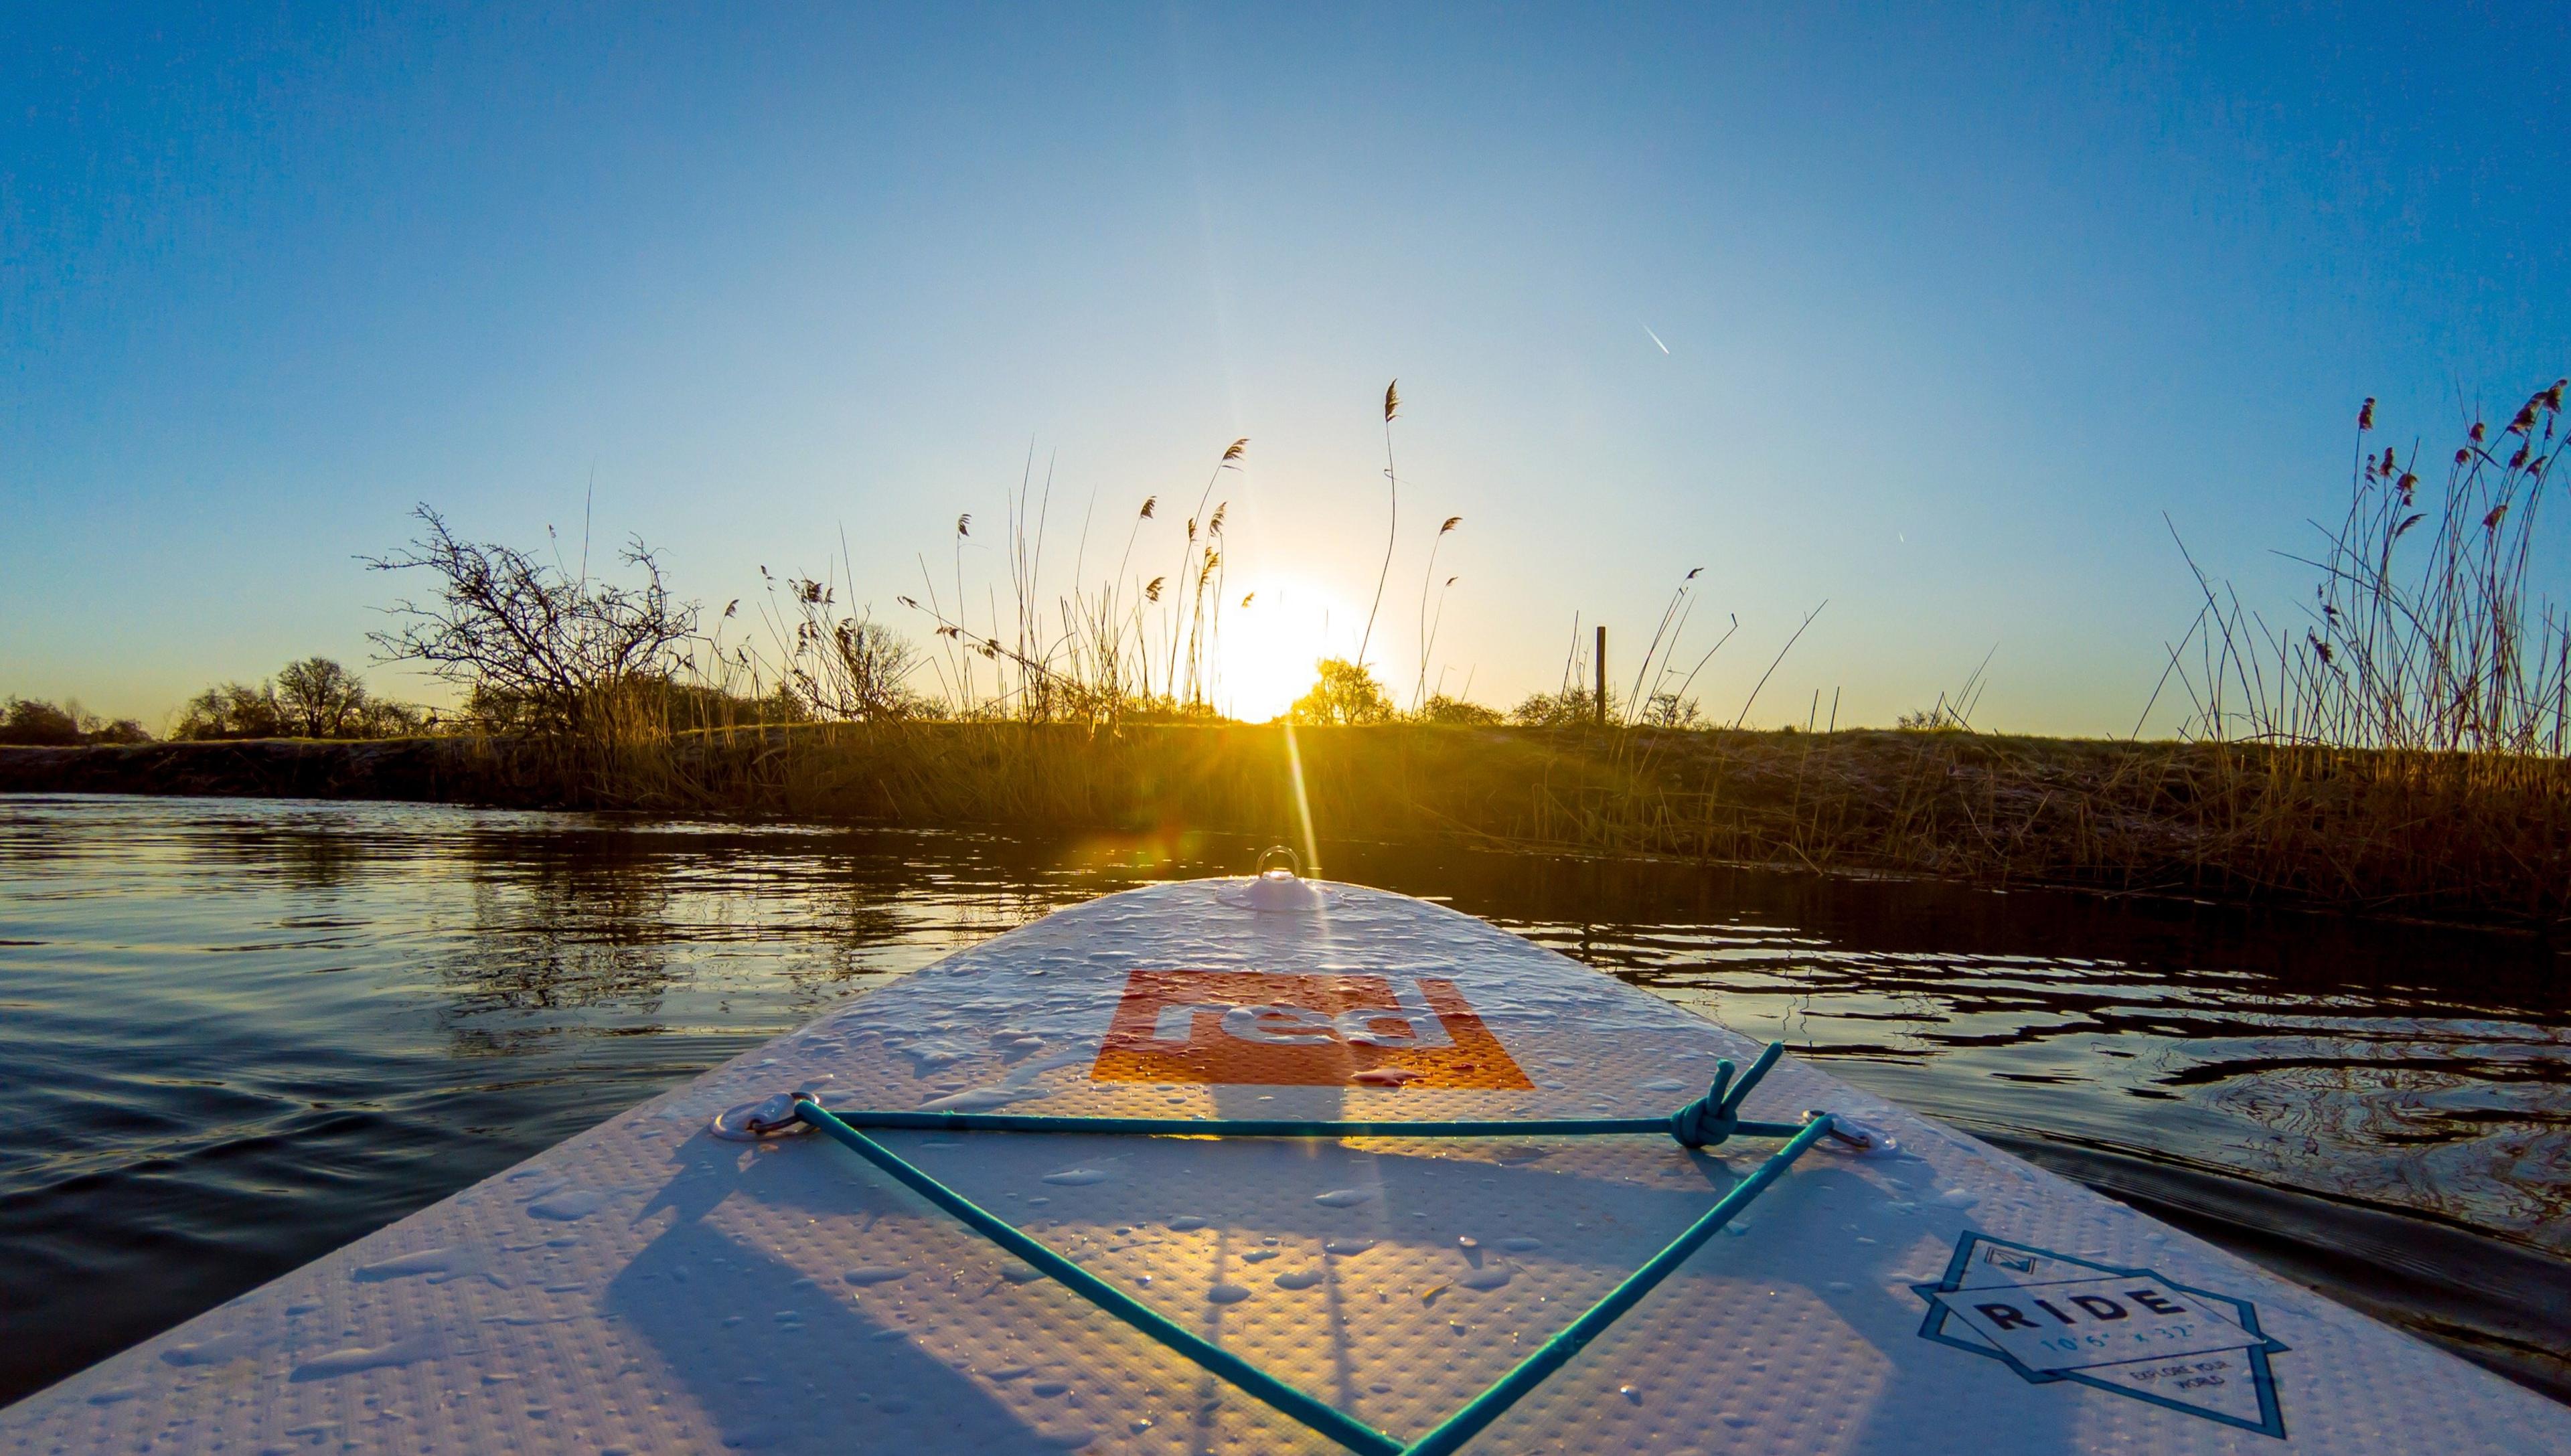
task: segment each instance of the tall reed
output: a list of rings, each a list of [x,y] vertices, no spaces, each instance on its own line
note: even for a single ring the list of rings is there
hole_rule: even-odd
[[[2540,534],[2551,473],[2560,458],[2564,380],[2534,393],[2493,438],[2486,420],[2473,419],[2433,485],[2422,482],[2422,449],[2371,448],[2375,400],[2360,407],[2348,504],[2312,557],[2292,556],[2318,574],[2302,622],[2279,630],[2242,602],[2235,588],[2215,583],[2180,546],[2201,595],[2196,621],[2171,653],[2163,687],[2174,681],[2189,698],[2187,736],[2300,744],[2560,755],[2571,745],[2571,615],[2545,591],[2538,569],[2561,556]]]

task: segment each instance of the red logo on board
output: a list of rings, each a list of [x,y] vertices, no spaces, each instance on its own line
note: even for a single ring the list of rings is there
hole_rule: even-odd
[[[1355,974],[1303,974],[1186,970],[1134,970],[1092,1071],[1094,1081],[1255,1085],[1375,1085],[1524,1090],[1532,1085],[1449,979]]]

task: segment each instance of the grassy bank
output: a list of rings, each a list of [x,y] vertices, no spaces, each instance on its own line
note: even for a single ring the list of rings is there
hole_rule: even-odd
[[[1919,873],[1984,883],[2269,899],[2363,911],[2552,928],[2571,917],[2571,765],[2525,756],[2222,744],[2141,743],[1870,730],[1829,733],[1556,729],[1403,726],[1299,728],[1295,740],[1311,823],[1321,838],[1459,838],[1499,845],[1670,855],[1822,869]],[[621,745],[473,737],[330,743],[290,740],[0,750],[0,789],[293,794],[774,816],[931,826],[990,824],[1144,832],[1199,828],[1302,840],[1286,734],[1275,725],[1131,726],[1109,732],[1063,726],[923,722],[689,733]]]

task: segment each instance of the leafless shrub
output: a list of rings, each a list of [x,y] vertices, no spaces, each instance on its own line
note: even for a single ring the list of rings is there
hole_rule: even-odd
[[[370,636],[384,661],[421,663],[434,676],[469,687],[474,714],[499,726],[539,732],[613,737],[647,725],[642,719],[661,707],[647,690],[674,682],[692,665],[685,649],[696,635],[699,607],[671,599],[656,557],[637,537],[619,555],[643,580],[631,587],[571,573],[508,546],[459,540],[439,513],[422,504],[414,513],[424,530],[407,548],[389,557],[364,559],[371,570],[427,572],[436,593],[426,604],[406,599],[388,609],[400,625]]]

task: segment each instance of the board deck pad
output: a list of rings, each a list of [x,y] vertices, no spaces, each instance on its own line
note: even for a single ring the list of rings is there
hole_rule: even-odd
[[[1148,886],[1061,911],[909,976],[493,1178],[0,1412],[0,1452],[1329,1452],[1340,1448],[1085,1302],[820,1136],[729,1143],[707,1131],[723,1110],[801,1087],[831,1106],[1130,1117],[1498,1119],[1648,1116],[1702,1096],[1721,1057],[1748,1064],[1758,1044],[1456,911],[1395,895],[1317,881],[1303,909],[1265,910],[1237,878]],[[1788,1122],[1820,1108],[1890,1136],[1889,1152],[1813,1150],[1677,1273],[1466,1447],[1473,1452],[2447,1452],[2571,1450],[2571,1411],[1789,1056],[1747,1100],[1744,1117]],[[1759,1139],[1691,1152],[1667,1137],[1289,1140],[876,1132],[882,1145],[1202,1337],[1404,1441],[1434,1428],[1653,1255],[1777,1147]]]

